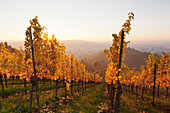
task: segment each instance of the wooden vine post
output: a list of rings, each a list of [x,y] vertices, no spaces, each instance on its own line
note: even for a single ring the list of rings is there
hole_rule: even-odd
[[[120,107],[121,99],[122,89],[119,79],[117,81],[117,90],[116,95],[115,108],[115,113],[120,113]],[[118,74],[117,76],[118,78],[120,73],[119,69],[121,69],[122,56],[123,46],[124,34],[124,30],[122,30],[121,41],[120,51],[119,60]]]
[[[156,78],[156,63],[155,61],[154,68],[154,79],[153,92],[153,101],[152,105],[154,105],[155,95],[155,90]]]
[[[5,98],[5,94],[4,90],[3,79],[2,80],[3,76],[1,72],[0,75],[0,81],[2,88],[2,98]]]
[[[30,33],[31,44],[32,56],[33,66],[34,72],[34,76],[36,88],[36,96],[38,109],[38,113],[40,113],[39,102],[38,90],[38,86],[36,72],[35,65],[34,54],[34,50],[32,36],[32,31],[30,29],[31,33],[30,31],[31,35]],[[34,85],[33,83],[32,85]]]

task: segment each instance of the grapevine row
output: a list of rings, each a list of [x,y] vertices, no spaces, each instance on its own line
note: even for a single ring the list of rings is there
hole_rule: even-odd
[[[93,73],[89,73],[86,69],[85,67],[80,60],[75,59],[74,54],[67,55],[66,52],[66,47],[58,41],[56,37],[53,35],[51,39],[50,39],[45,27],[41,27],[41,26],[38,21],[38,17],[36,17],[31,20],[30,21],[30,26],[27,28],[26,33],[25,43],[24,44],[25,48],[24,52],[22,49],[18,50],[15,51],[17,52],[11,52],[6,48],[5,44],[1,43],[0,48],[0,77],[2,88],[3,95],[2,96],[4,99],[5,95],[4,91],[3,78],[4,78],[6,83],[6,87],[8,87],[7,84],[7,78],[17,78],[23,80],[24,82],[25,90],[26,88],[26,82],[29,81],[31,82],[32,86],[30,94],[30,106],[32,106],[32,93],[34,86],[38,87],[38,84],[36,84],[36,80],[46,80],[46,79],[55,81],[56,83],[56,101],[57,99],[57,92],[58,88],[57,86],[59,81],[63,81],[63,85],[65,86],[65,100],[67,97],[66,91],[69,89],[70,84],[71,86],[71,93],[73,96],[73,83],[77,83],[79,88],[80,81],[84,87],[84,84],[86,89],[86,83],[91,83],[95,84],[100,83],[102,82],[102,78],[99,74]],[[32,108],[30,108],[30,112],[32,112]],[[33,67],[34,64],[36,68],[31,68]],[[35,63],[33,61],[34,58]],[[78,91],[79,93],[79,89],[78,87]],[[38,102],[38,98],[37,96],[37,100]],[[38,90],[35,91],[38,92]],[[33,41],[33,45],[32,44]]]

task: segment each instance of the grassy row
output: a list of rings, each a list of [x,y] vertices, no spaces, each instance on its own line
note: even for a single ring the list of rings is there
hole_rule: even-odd
[[[25,93],[25,89],[23,84],[17,84],[13,85],[8,85],[7,89],[4,85],[5,92],[5,96],[13,96],[14,95],[23,93],[24,94]],[[55,82],[53,81],[52,81],[50,86],[50,82],[46,82],[45,86],[44,84],[43,86],[42,82],[39,82],[38,85],[39,91],[44,91],[48,90],[55,89]],[[31,85],[32,84],[27,84],[27,91],[30,91]],[[62,83],[63,84],[61,80],[58,85],[58,87],[62,87]],[[2,97],[2,89],[0,86],[0,97]],[[78,84],[77,83],[75,84],[74,82],[74,86]],[[81,82],[80,85],[81,87]]]
[[[21,95],[14,98],[4,99],[0,99],[0,113],[4,113],[13,112],[11,113],[23,112],[25,113],[29,111],[29,109],[30,95],[23,95],[20,91],[19,95]],[[40,106],[41,110],[45,105],[52,104],[55,98],[55,86],[51,86],[54,88],[52,89],[51,87],[45,86],[39,86],[39,90],[45,90],[40,92],[42,93],[39,93]],[[36,96],[34,93],[33,98],[33,111],[36,112],[37,112],[37,105],[36,100]],[[60,88],[58,91],[58,96],[60,100],[63,97],[64,93],[64,89],[62,88]],[[70,94],[70,90],[66,93],[69,94]],[[62,83],[61,85],[59,87],[62,87]],[[80,85],[80,90],[82,89]],[[50,88],[52,90],[47,90]],[[88,84],[87,87],[90,87]],[[76,88],[75,86],[74,89]],[[46,90],[48,91],[45,91]]]
[[[29,104],[30,100],[29,100],[30,95],[25,95],[23,96],[19,96],[15,98],[3,99],[0,100],[1,105],[0,106],[0,111],[1,113],[14,112],[14,113],[21,112],[25,112],[25,113],[29,111]],[[53,100],[54,98],[54,94],[55,90],[49,90],[51,91],[46,91],[39,93],[40,105],[41,108],[44,104],[44,103],[48,103],[48,102]],[[36,96],[34,93],[33,98],[33,111],[36,111],[36,105],[37,107],[36,100]],[[59,92],[61,92],[60,90]]]
[[[130,95],[132,94],[127,93],[123,93],[121,97],[121,112],[124,113],[138,113],[142,112],[155,113],[160,113],[160,111],[153,108],[151,104],[147,104],[146,102],[141,101],[138,99],[135,98],[137,97]]]
[[[157,97],[155,97],[155,106],[152,106],[152,95],[148,93],[144,93],[144,100],[141,100],[141,98],[142,92],[138,90],[137,95],[137,99],[136,97],[136,93],[134,89],[134,93],[132,96],[131,92],[125,92],[123,91],[121,98],[122,99],[121,102],[121,112],[124,113],[135,113],[144,112],[153,113],[168,112],[170,109],[170,103],[169,99],[165,99],[163,96]],[[129,91],[128,89],[127,91]]]
[[[132,96],[131,92],[124,92],[124,90],[121,96],[121,113],[168,113],[170,110],[170,103],[169,99],[166,100],[165,98],[161,96],[158,99],[156,96],[155,101],[155,106],[152,105],[152,95],[148,94],[150,93],[144,94],[144,100],[141,100],[141,92],[138,91],[138,97],[136,98],[135,91],[133,95]],[[106,112],[110,112],[112,111],[107,111],[110,106],[108,106],[109,101],[105,101],[105,102],[100,103],[100,111],[104,111],[105,110]],[[115,98],[114,101],[115,103]]]
[[[105,84],[101,84],[97,86],[96,86],[84,93],[80,96],[77,97],[73,100],[65,105],[62,105],[62,107],[59,107],[57,110],[58,113],[62,112],[67,113],[82,113],[80,112],[85,113],[97,113],[98,109],[97,110],[97,105],[103,101],[104,99],[105,101],[105,93],[104,95],[105,89]]]
[[[59,107],[55,108],[55,112],[76,113],[82,112],[85,113],[94,113],[98,111],[97,105],[105,100],[105,93],[104,95],[105,89],[105,84],[100,84],[83,93],[76,97],[72,101],[67,103],[68,104],[56,105]],[[165,101],[164,97],[162,97],[156,98],[156,103],[155,101],[156,106],[152,106],[151,102],[152,98],[152,95],[146,94],[144,94],[144,100],[143,102],[140,98],[141,92],[138,91],[138,98],[136,98],[136,94],[132,95],[128,92],[123,92],[121,98],[121,112],[124,113],[135,113],[144,112],[153,113],[168,112],[168,111],[170,107],[170,103],[169,99]],[[22,95],[14,98],[4,99],[0,99],[0,113],[13,112],[13,113],[22,112],[28,112],[29,110],[29,99],[30,95],[24,95],[20,92],[21,94]],[[45,106],[52,105],[54,105],[55,91],[55,87],[54,83],[51,87],[49,86],[50,85],[46,86],[39,85],[39,90],[41,91],[39,95],[40,102],[40,106],[41,110],[49,108]],[[33,111],[36,112],[37,110],[36,96],[34,93],[33,98]],[[60,88],[58,92],[58,96],[60,100],[61,100],[64,95],[64,89]],[[77,86],[74,86],[74,92],[77,92]],[[70,95],[70,91],[71,90],[67,91],[67,94]],[[82,90],[81,83],[80,85],[80,90]],[[89,83],[86,88],[90,87]],[[60,87],[62,87],[62,83],[61,82]]]
[[[12,96],[12,95],[24,93],[23,94],[25,93],[25,89],[23,84],[18,84],[16,85],[8,85],[7,89],[4,85],[5,92],[5,96]],[[41,83],[38,84],[39,91],[44,91],[52,89],[55,89],[55,82],[51,82],[51,84],[50,86],[48,82],[47,81],[46,85],[44,85]],[[32,84],[27,84],[27,91],[30,91],[31,85]],[[0,88],[0,97],[2,97],[2,88]],[[59,87],[62,87],[62,83],[59,83]]]
[[[161,95],[158,97],[155,93],[155,104],[161,105],[168,106],[170,107],[170,98],[166,99],[165,100],[165,96]],[[152,103],[152,101],[153,97],[151,92],[147,92],[147,94],[144,90],[143,100],[146,101],[148,102],[146,103]],[[140,99],[141,101],[142,95],[142,91],[141,90],[139,91],[138,89],[137,94],[137,99]],[[130,90],[125,90],[127,91],[123,93],[127,93],[132,95],[131,92],[128,91]],[[133,95],[135,98],[136,94],[136,90],[135,89]]]

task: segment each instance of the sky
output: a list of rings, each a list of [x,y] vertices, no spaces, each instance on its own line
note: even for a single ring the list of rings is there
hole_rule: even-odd
[[[25,39],[25,33],[26,29],[29,25],[29,20],[33,19],[37,14],[39,22],[41,26],[45,26],[50,35],[54,34],[60,40],[82,40],[98,42],[108,42],[112,40],[112,34],[118,33],[122,25],[128,17],[128,13],[131,12],[135,13],[135,18],[132,22],[132,29],[126,39],[132,41],[170,41],[170,5],[170,0],[0,0],[0,41],[7,41],[11,40],[16,41]]]

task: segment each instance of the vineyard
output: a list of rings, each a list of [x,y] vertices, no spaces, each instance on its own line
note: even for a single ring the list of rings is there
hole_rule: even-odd
[[[138,113],[141,112],[156,113],[169,112],[170,110],[169,90],[170,82],[170,56],[165,51],[161,57],[157,57],[156,53],[152,54],[149,54],[146,60],[146,64],[141,67],[140,71],[134,68],[130,68],[123,62],[126,56],[125,51],[129,42],[124,40],[131,30],[131,22],[134,18],[134,13],[128,13],[128,18],[122,26],[122,28],[118,34],[113,34],[112,46],[104,51],[109,62],[104,77],[99,74],[88,70],[86,66],[72,54],[68,55],[66,52],[66,48],[63,44],[59,42],[55,36],[49,37],[46,27],[40,25],[39,21],[37,16],[30,21],[30,25],[27,29],[25,33],[26,38],[24,44],[25,48],[23,51],[20,47],[20,50],[16,49],[11,50],[6,43],[0,43],[0,83],[2,88],[0,90],[0,112],[4,113],[13,112],[17,112],[21,113],[26,112],[45,112],[43,113],[68,112],[111,113],[113,112],[118,113],[123,112],[130,113],[134,112]]]

